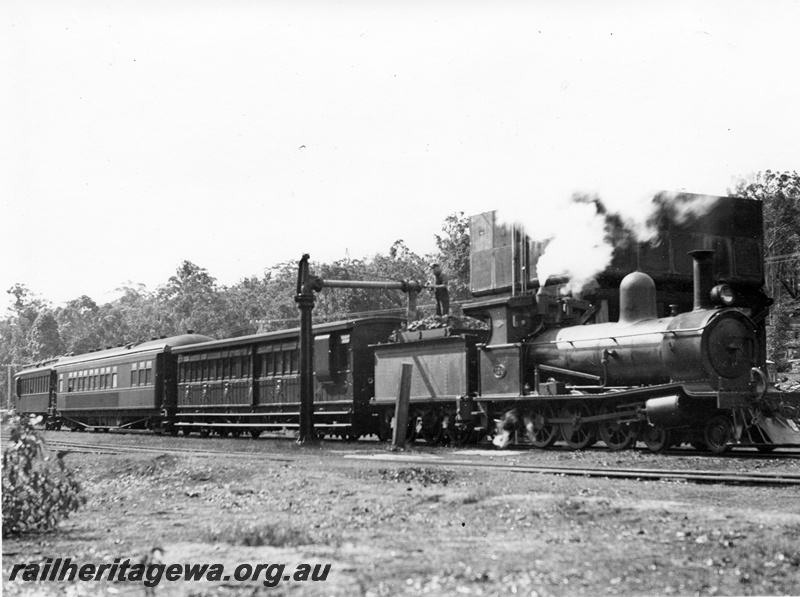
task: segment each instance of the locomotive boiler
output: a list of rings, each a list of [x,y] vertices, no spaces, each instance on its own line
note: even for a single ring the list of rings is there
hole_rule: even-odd
[[[646,274],[637,271],[625,277],[620,287],[620,317],[617,322],[556,328],[542,332],[527,343],[529,361],[539,367],[559,368],[569,378],[569,371],[592,375],[605,387],[682,382],[703,384],[710,390],[740,389],[748,387],[752,368],[756,366],[757,329],[754,323],[740,310],[713,305],[710,300],[710,263],[713,252],[693,251],[696,262],[696,300],[692,311],[663,318],[657,316],[655,282]]]

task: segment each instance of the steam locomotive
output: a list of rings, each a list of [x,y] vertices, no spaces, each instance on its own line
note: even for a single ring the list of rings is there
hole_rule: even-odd
[[[653,452],[683,442],[718,453],[734,445],[770,450],[781,445],[800,445],[800,395],[778,391],[766,378],[765,322],[771,300],[763,294],[763,236],[761,203],[743,199],[682,194],[669,200],[681,206],[702,200],[705,209],[687,218],[661,217],[653,241],[634,242],[610,226],[617,242],[610,266],[579,297],[562,293],[568,278],[557,275],[541,281],[532,273],[548,246],[528,237],[521,227],[501,222],[494,211],[478,215],[471,220],[471,301],[462,306],[465,314],[486,322],[487,331],[450,326],[410,332],[399,318],[368,318],[315,326],[313,331],[315,427],[319,433],[353,439],[372,434],[386,440],[391,435],[402,365],[412,365],[409,435],[433,443],[460,445],[491,438],[501,448],[511,441],[545,448],[559,441],[576,450],[601,440],[612,450],[622,450],[641,440]],[[299,428],[299,329],[222,340],[190,335],[58,359],[17,374],[17,411],[42,415],[51,427],[67,426],[75,430],[127,427],[189,433],[226,435]]]
[[[389,421],[402,363],[412,364],[411,418],[415,431],[428,442],[462,444],[496,432],[495,443],[503,447],[510,440],[545,448],[560,440],[573,449],[584,449],[600,439],[612,450],[622,450],[641,440],[654,452],[683,442],[719,453],[732,445],[751,445],[764,450],[800,443],[800,395],[779,392],[766,378],[765,323],[771,300],[763,294],[763,234],[761,204],[747,199],[682,194],[669,199],[680,206],[703,205],[689,218],[661,217],[652,241],[616,244],[611,264],[579,298],[560,293],[566,279],[558,275],[540,282],[533,273],[547,246],[528,237],[520,227],[502,223],[493,211],[471,218],[471,281],[473,300],[462,307],[465,313],[488,323],[488,336],[462,330],[436,330],[400,335],[401,343],[376,346],[376,404],[382,407],[381,420]]]

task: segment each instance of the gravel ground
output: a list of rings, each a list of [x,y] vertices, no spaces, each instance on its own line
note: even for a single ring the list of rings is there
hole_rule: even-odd
[[[76,470],[88,500],[83,508],[62,524],[58,532],[9,539],[3,542],[3,588],[6,595],[468,595],[800,595],[800,504],[798,489],[616,480],[498,472],[490,469],[446,468],[431,462],[378,462],[343,458],[350,453],[386,453],[386,447],[373,442],[325,442],[322,447],[301,447],[284,440],[208,440],[107,434],[99,437],[119,445],[194,446],[228,452],[217,456],[129,453],[122,455],[68,454],[65,461]],[[667,456],[638,451],[614,453],[603,450],[494,453],[487,450],[461,451],[413,449],[414,454],[451,455],[524,464],[553,464],[741,470],[799,470],[800,460],[704,457],[689,453]],[[162,582],[148,589],[142,581],[28,582],[8,579],[13,566],[69,557],[80,564],[148,561],[166,564],[223,564],[228,580]],[[258,580],[237,582],[232,571],[242,565],[265,565]],[[302,579],[305,563],[321,577],[330,563],[325,580]],[[263,455],[263,459],[237,458],[239,450]],[[56,433],[46,437],[72,439],[91,435]],[[276,586],[265,586],[266,575],[279,573]]]

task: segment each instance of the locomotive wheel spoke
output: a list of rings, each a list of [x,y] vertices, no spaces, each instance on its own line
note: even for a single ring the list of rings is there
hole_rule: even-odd
[[[717,454],[726,451],[733,438],[734,431],[729,417],[724,415],[716,415],[707,424],[705,428],[705,443],[710,451]]]
[[[659,426],[647,425],[641,430],[640,438],[651,452],[657,453],[667,448],[670,444],[670,435],[669,431]]]
[[[598,424],[599,433],[605,445],[613,451],[620,451],[628,448],[634,443],[638,433],[637,425],[629,423],[620,423],[618,420],[612,419],[600,421]],[[615,412],[614,408],[605,404],[600,411],[600,415],[606,415]]]
[[[578,402],[566,406],[561,410],[559,418],[568,419],[568,421],[560,424],[562,438],[570,448],[578,450],[587,448],[595,443],[596,439],[596,426],[592,423],[586,423],[582,419],[591,415],[588,406],[582,402]]]
[[[526,434],[529,440],[535,446],[539,448],[546,448],[551,446],[557,441],[559,430],[558,425],[548,422],[554,418],[553,411],[550,405],[545,403],[533,405],[524,418],[524,422]]]

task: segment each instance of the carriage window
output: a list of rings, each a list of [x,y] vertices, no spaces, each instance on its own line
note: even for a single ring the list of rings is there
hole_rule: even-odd
[[[59,393],[63,393],[64,389],[64,375],[60,373],[59,377],[59,381],[58,390]]]
[[[150,385],[153,383],[152,366],[152,361],[147,361],[145,365],[145,384]]]
[[[130,384],[132,387],[138,385],[138,364],[134,362],[131,366]]]
[[[263,376],[265,377],[274,375],[273,368],[273,353],[268,353],[263,356],[262,368]]]
[[[231,378],[238,379],[242,377],[241,370],[241,365],[242,363],[240,358],[234,357],[231,361]]]

